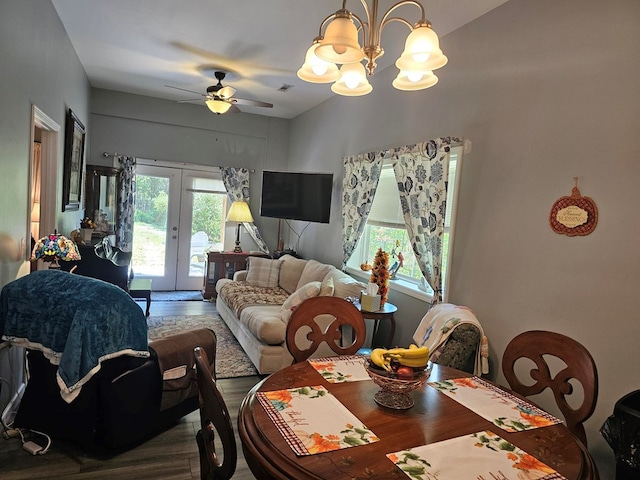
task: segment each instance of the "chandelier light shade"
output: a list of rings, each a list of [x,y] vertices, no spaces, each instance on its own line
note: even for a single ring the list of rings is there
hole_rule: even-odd
[[[214,113],[218,114],[222,114],[227,112],[231,106],[231,103],[223,100],[213,99],[206,99],[205,102],[208,108]]]
[[[438,78],[431,71],[417,72],[408,72],[401,70],[395,80],[391,84],[397,89],[407,91],[420,90],[428,88],[434,85],[438,82]]]
[[[340,64],[346,64],[360,62],[364,57],[364,53],[358,41],[358,30],[352,20],[352,16],[350,12],[344,9],[336,12],[335,17],[330,23],[327,28],[324,37],[316,51],[316,55],[320,58],[328,62]]]
[[[396,66],[401,70],[408,71],[432,70],[440,68],[446,64],[448,60],[439,47],[439,40],[436,33],[427,24],[414,29],[407,38],[404,51],[400,57],[396,62]]]
[[[361,96],[370,93],[373,89],[367,78],[367,77],[364,67],[361,63],[344,64],[340,69],[340,79],[331,86],[331,90],[335,93],[346,96]]]
[[[372,87],[366,79],[365,66],[369,75],[373,75],[377,65],[375,61],[385,53],[381,43],[382,30],[391,22],[396,21],[407,26],[411,31],[406,39],[404,51],[394,64],[401,71],[393,82],[394,87],[403,90],[421,90],[435,85],[438,80],[432,71],[444,66],[448,60],[440,48],[438,36],[425,16],[424,7],[416,0],[400,0],[392,4],[383,14],[378,8],[379,0],[360,0],[366,16],[362,18],[346,8],[347,0],[343,0],[341,9],[325,18],[320,26],[319,33],[305,57],[305,62],[298,72],[298,76],[303,80],[314,83],[324,83],[335,82],[331,88],[334,93],[350,96],[364,95],[372,91]],[[394,15],[396,9],[411,6],[419,9],[420,16],[417,22],[412,23],[401,17]],[[336,72],[329,66],[341,65],[339,77],[333,78]],[[355,80],[360,74],[360,70],[364,74],[365,80]],[[328,65],[318,63],[324,60]],[[331,76],[324,73],[331,71]]]
[[[251,223],[254,221],[248,204],[246,201],[240,200],[235,200],[231,206],[226,218],[226,222],[237,222],[236,240],[234,250],[237,253],[243,252],[240,243],[240,229],[243,222],[247,222]]]
[[[338,68],[335,64],[321,59],[314,53],[319,44],[320,40],[318,38],[308,50],[305,57],[305,61],[301,68],[297,72],[297,76],[303,80],[312,83],[330,83],[336,81],[340,76]]]

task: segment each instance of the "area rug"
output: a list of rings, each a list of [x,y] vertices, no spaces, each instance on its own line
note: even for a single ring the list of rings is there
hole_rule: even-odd
[[[151,298],[152,302],[157,301],[204,301],[201,291],[151,291]]]
[[[222,319],[216,314],[206,315],[152,316],[147,318],[148,328],[148,338],[152,340],[168,336],[173,334],[200,328],[208,328],[214,331],[217,339],[216,358],[216,378],[220,379],[258,375],[258,373],[253,364]]]

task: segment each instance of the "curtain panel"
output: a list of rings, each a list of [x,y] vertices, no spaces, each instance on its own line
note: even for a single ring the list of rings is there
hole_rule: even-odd
[[[342,210],[342,234],[343,256],[343,270],[346,266],[347,262],[353,253],[362,234],[368,218],[375,193],[379,181],[384,158],[388,155],[388,150],[344,157],[344,164]]]
[[[136,191],[136,158],[127,156],[117,156],[116,158],[121,169],[119,181],[119,188],[118,209],[116,231],[116,245],[124,251],[131,251],[133,237]]]
[[[231,201],[243,200],[249,203],[250,198],[249,179],[249,170],[245,168],[221,167],[222,179],[229,197]],[[269,250],[266,244],[263,240],[256,225],[252,223],[244,222],[242,223],[259,248],[263,253],[268,254]]]
[[[394,169],[407,231],[417,262],[425,279],[434,292],[433,305],[442,301],[442,260],[448,180],[449,153],[451,145],[461,143],[461,139],[454,137],[444,137],[418,144],[404,146],[394,150],[392,156],[398,159],[394,162]]]

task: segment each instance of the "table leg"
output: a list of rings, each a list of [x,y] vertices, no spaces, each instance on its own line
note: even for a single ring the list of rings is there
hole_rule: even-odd
[[[390,320],[391,324],[388,344],[388,348],[393,348],[393,340],[395,333],[396,324],[394,315],[392,314],[391,313]]]

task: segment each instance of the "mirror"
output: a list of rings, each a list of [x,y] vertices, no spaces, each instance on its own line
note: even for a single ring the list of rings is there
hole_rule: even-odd
[[[117,216],[119,169],[110,167],[97,166],[87,165],[86,174],[85,190],[86,194],[85,203],[85,216],[93,220],[96,224],[95,233],[102,236],[115,234]]]

